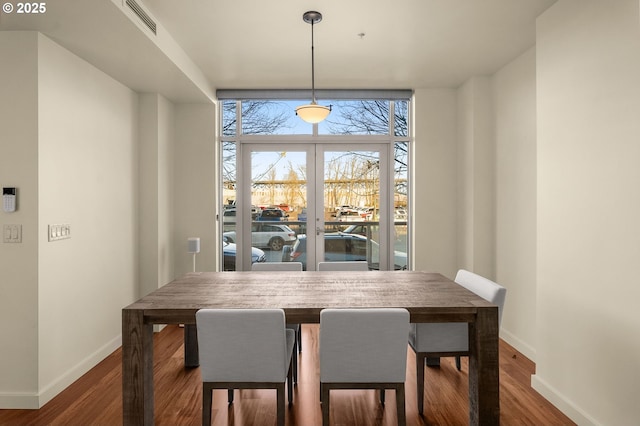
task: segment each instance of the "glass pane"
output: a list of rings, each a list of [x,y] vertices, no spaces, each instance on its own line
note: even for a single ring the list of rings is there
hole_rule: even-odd
[[[222,244],[223,254],[223,270],[228,271],[236,270],[236,247],[235,243],[236,221],[236,177],[236,144],[232,142],[223,142],[222,147],[222,152],[223,210],[222,214],[223,230],[224,231]]]
[[[409,122],[408,117],[408,109],[409,101],[395,101],[394,128],[394,136],[401,137],[408,137],[408,126]]]
[[[305,233],[306,219],[307,195],[306,152],[294,152],[288,151],[270,152],[253,152],[251,160],[252,250],[262,250],[265,254],[265,261],[279,262],[291,260],[289,256],[298,234]]]
[[[338,100],[334,101],[318,102],[324,105],[332,104],[332,111],[327,119],[318,124],[318,133],[324,135],[332,134],[349,135],[389,135],[390,101],[386,100],[356,100],[350,101]]]
[[[403,269],[407,267],[406,258],[406,253],[408,253],[408,172],[407,164],[408,160],[408,142],[396,142],[394,152],[394,240],[394,249],[396,252],[396,269]],[[404,265],[398,262],[399,258],[397,252],[405,253],[405,260]]]
[[[242,102],[242,133],[245,135],[261,135],[312,134],[312,125],[301,120],[295,113],[295,107],[306,103],[305,101],[283,100],[249,100]]]
[[[324,153],[324,202],[325,208],[324,261],[368,261],[370,269],[379,269],[380,253],[378,243],[375,239],[379,232],[380,177],[379,160],[379,153],[374,151],[333,151]]]
[[[222,104],[222,136],[236,136],[236,125],[237,121],[236,110],[236,101],[224,101]]]

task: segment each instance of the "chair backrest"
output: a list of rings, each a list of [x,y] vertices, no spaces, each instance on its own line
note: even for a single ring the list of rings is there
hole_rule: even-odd
[[[463,269],[460,269],[456,275],[455,282],[459,284],[488,301],[497,305],[498,306],[499,326],[501,323],[502,313],[506,296],[506,288],[486,278],[479,275]]]
[[[323,309],[320,315],[320,341],[319,345],[320,359],[320,380],[325,383],[398,383],[406,381],[407,337],[409,329],[409,313],[406,309],[396,308],[367,308],[365,309]]]
[[[274,382],[284,380],[287,370],[285,326],[285,315],[282,309],[200,309],[196,314],[200,366],[203,382]]]
[[[264,262],[262,263],[252,263],[252,271],[302,271],[302,262]]]
[[[364,261],[344,261],[326,262],[318,262],[318,270],[321,271],[369,271],[368,262]]]

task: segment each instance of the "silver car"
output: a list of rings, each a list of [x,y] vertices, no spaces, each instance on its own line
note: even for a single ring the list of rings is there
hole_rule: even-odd
[[[297,239],[296,233],[286,225],[274,223],[253,222],[252,225],[252,246],[260,248],[268,248],[274,251],[280,251],[284,246],[293,244]],[[236,231],[228,231],[222,235],[230,242],[236,242]]]

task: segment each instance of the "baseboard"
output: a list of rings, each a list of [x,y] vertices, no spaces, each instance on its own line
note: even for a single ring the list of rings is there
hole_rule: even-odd
[[[521,340],[511,333],[505,329],[501,328],[500,333],[500,337],[511,346],[529,359],[534,362],[536,361],[536,351],[533,347]]]
[[[568,399],[537,375],[533,374],[531,378],[531,387],[535,390],[578,425],[583,426],[602,426],[603,424],[599,422]]]
[[[96,365],[121,346],[122,340],[121,335],[119,335],[87,357],[48,385],[40,389],[40,393],[22,392],[0,393],[0,409],[39,409]]]
[[[75,366],[46,386],[40,389],[38,400],[38,407],[34,408],[40,408],[52,399],[96,365],[121,346],[123,338],[119,335],[81,361]]]
[[[36,409],[40,408],[39,403],[39,396],[35,393],[27,393],[15,392],[13,393],[0,393],[0,409]]]

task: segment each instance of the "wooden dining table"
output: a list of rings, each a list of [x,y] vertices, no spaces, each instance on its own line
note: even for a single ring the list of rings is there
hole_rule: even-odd
[[[122,349],[123,425],[154,425],[153,348],[153,324],[185,324],[185,366],[197,365],[197,338],[194,325],[196,311],[203,308],[279,308],[284,309],[287,323],[319,323],[321,310],[327,308],[351,308],[400,307],[409,310],[411,322],[467,322],[469,327],[469,424],[474,425],[498,425],[500,416],[498,347],[498,307],[438,273],[414,271],[325,272],[319,271],[291,272],[212,272],[188,273],[122,309]]]

